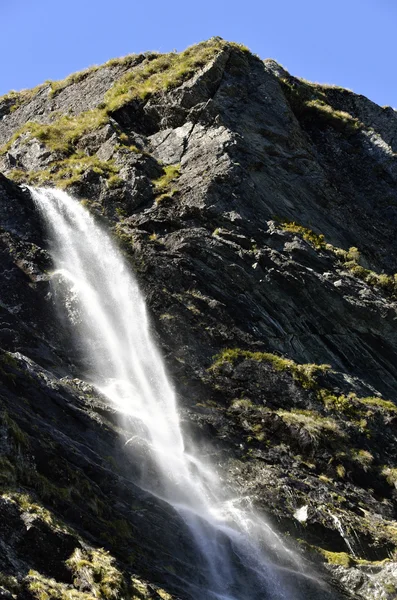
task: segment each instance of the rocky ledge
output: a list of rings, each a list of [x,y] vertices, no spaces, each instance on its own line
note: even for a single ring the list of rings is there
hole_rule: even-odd
[[[132,55],[39,87],[0,98],[0,270],[1,526],[0,597],[28,599],[67,598],[186,598],[178,574],[192,577],[197,567],[182,526],[167,506],[136,487],[137,465],[128,447],[128,422],[121,427],[115,411],[84,381],[79,355],[66,327],[59,324],[50,288],[51,261],[43,228],[24,184],[61,186],[80,199],[113,234],[136,272],[145,293],[155,333],[176,386],[185,429],[213,459],[224,481],[252,499],[255,505],[330,584],[333,596],[393,600],[397,591],[397,265],[397,159],[397,112],[344,89],[297,80],[272,60],[263,61],[241,46],[215,38],[180,53]]]

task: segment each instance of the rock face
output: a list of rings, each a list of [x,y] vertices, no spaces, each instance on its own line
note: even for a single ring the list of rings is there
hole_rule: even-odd
[[[24,183],[63,186],[80,200],[113,232],[139,278],[147,300],[154,331],[175,384],[185,429],[214,459],[221,477],[253,502],[317,569],[333,590],[331,597],[393,599],[397,592],[397,301],[397,201],[397,113],[344,89],[311,84],[293,77],[272,60],[262,61],[244,48],[215,38],[179,54],[130,56],[52,84],[0,98],[0,265],[1,531],[0,596],[6,598],[187,598],[177,574],[189,577],[197,568],[186,534],[168,506],[151,497],[135,484],[136,465],[128,451],[128,422],[121,428],[114,410],[88,385],[66,324],[59,321],[51,293],[51,262],[44,230]]]

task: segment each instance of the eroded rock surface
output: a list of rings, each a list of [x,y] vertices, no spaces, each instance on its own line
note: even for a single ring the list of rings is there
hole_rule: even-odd
[[[0,99],[0,165],[5,176],[0,176],[0,345],[2,485],[0,520],[3,541],[0,568],[5,597],[37,598],[37,591],[58,583],[57,597],[71,589],[79,567],[67,561],[74,552],[110,551],[107,569],[116,569],[113,597],[186,598],[176,573],[194,573],[195,560],[182,527],[168,507],[141,491],[134,481],[138,470],[128,447],[129,428],[84,380],[79,351],[56,312],[50,282],[52,265],[45,234],[27,189],[13,182],[65,186],[111,230],[134,268],[146,296],[155,334],[176,387],[184,426],[205,454],[211,453],[221,476],[243,496],[249,495],[259,510],[311,561],[332,587],[331,597],[395,599],[397,587],[397,424],[396,227],[396,112],[342,89],[309,84],[291,76],[273,61],[262,61],[242,47],[213,39],[182,56],[143,55],[112,63],[59,84]],[[97,593],[78,577],[77,593]],[[124,96],[112,93],[123,77]],[[89,555],[92,565],[106,559],[101,555]]]

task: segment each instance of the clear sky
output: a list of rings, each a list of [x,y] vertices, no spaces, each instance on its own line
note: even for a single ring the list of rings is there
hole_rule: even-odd
[[[73,72],[115,57],[147,50],[168,51],[179,50],[215,35],[245,44],[262,58],[274,58],[293,74],[313,81],[337,84],[363,94],[379,104],[397,107],[396,53],[397,7],[396,0],[263,0],[202,0],[194,2],[186,0],[41,0],[0,0],[1,35],[0,40],[0,95],[10,90],[32,87],[48,79],[61,79]]]

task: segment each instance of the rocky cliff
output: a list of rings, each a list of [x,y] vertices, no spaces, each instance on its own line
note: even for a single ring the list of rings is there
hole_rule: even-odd
[[[136,486],[137,465],[128,447],[128,423],[123,429],[114,411],[86,381],[78,350],[65,323],[60,323],[50,285],[52,264],[43,227],[25,184],[63,187],[82,201],[114,235],[134,269],[146,296],[154,331],[177,390],[185,429],[213,459],[222,477],[253,503],[331,586],[330,596],[390,600],[397,595],[397,276],[397,194],[397,113],[344,89],[295,79],[273,60],[262,61],[244,47],[215,38],[180,53],[126,56],[55,82],[0,98],[0,314],[1,481],[0,514],[0,597],[28,599],[155,598],[188,600],[179,578],[197,569],[185,532],[168,507]]]

